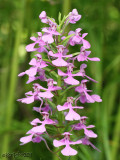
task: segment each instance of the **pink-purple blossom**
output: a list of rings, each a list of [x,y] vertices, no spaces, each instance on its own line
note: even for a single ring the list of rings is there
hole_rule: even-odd
[[[93,145],[89,140],[89,137],[85,136],[85,137],[81,139],[83,145],[89,145],[90,146],[99,152],[101,152],[98,148]]]
[[[69,43],[72,47],[73,46],[76,44],[83,44],[83,46],[86,50],[87,49],[91,47],[90,43],[86,40],[84,39],[87,35],[89,33],[85,33],[81,35],[81,33],[80,33],[82,29],[81,28],[77,28],[75,31],[74,33],[74,31],[70,31],[68,35],[72,35],[74,36],[70,37]]]
[[[80,54],[75,57],[75,59],[76,57],[79,62],[82,61],[89,61],[87,60],[94,61],[100,61],[100,59],[96,57],[91,58],[87,57],[90,55],[91,51],[86,51],[84,47],[82,46],[80,50]]]
[[[69,64],[62,58],[71,57],[73,56],[71,55],[63,55],[63,54],[65,47],[63,45],[59,45],[58,47],[57,45],[58,53],[55,53],[55,54],[51,51],[48,52],[49,55],[58,59],[52,61],[52,65],[53,63],[54,65],[59,67],[66,66]]]
[[[31,123],[32,125],[36,124],[40,124],[38,123],[42,124],[40,126],[36,126],[32,128],[32,131],[36,133],[38,132],[43,133],[46,131],[45,125],[47,124],[51,125],[55,125],[56,123],[56,121],[53,121],[53,120],[49,118],[49,113],[47,112],[41,112],[42,116],[43,114],[43,119],[45,120],[41,121],[37,118],[32,121]]]
[[[87,130],[90,128],[96,127],[93,125],[86,126],[85,123],[86,125],[86,118],[88,118],[84,116],[80,118],[80,123],[79,123],[72,125],[74,131],[75,130],[82,130],[83,128],[84,132],[84,134],[88,137],[95,138],[98,136],[91,130]]]
[[[43,52],[47,52],[47,49],[45,47],[46,43],[42,40],[42,33],[41,32],[37,32],[38,36],[36,39],[36,37],[32,37],[30,38],[33,42],[34,40],[34,42],[26,46],[26,51],[29,52],[38,51],[39,53]],[[38,46],[38,48],[35,47],[36,43]]]
[[[53,144],[55,147],[59,147],[65,145],[65,148],[61,150],[61,153],[65,156],[73,156],[77,154],[77,151],[75,149],[71,148],[70,144],[71,145],[80,144],[83,142],[81,140],[75,141],[76,142],[70,141],[70,135],[72,135],[68,132],[66,132],[61,135],[64,135],[64,138],[60,140],[55,140],[54,139]]]
[[[76,106],[72,106],[73,101],[73,97],[67,97],[67,102],[65,102],[63,106],[59,105],[57,107],[58,111],[69,110],[65,117],[66,120],[71,121],[76,120],[80,120],[80,115],[73,110],[76,109],[82,109],[85,107]]]
[[[38,58],[37,59],[33,58],[29,63],[29,65],[33,66],[29,68],[31,69],[26,70],[26,71],[19,74],[18,76],[22,76],[26,74],[30,77],[34,77],[37,73],[38,72],[40,72],[40,68],[41,69],[48,66],[45,61],[42,60],[42,56],[39,54],[34,55]]]
[[[87,102],[88,103],[101,102],[102,100],[99,95],[93,94],[94,95],[89,95],[88,92],[92,92],[92,90],[88,90],[86,86],[86,82],[87,82],[89,81],[85,79],[83,80],[82,80],[80,85],[75,88],[75,92],[76,91],[80,93],[80,96],[76,99],[78,100],[79,99],[81,103],[83,103]]]
[[[70,23],[74,24],[75,23],[81,19],[81,15],[79,15],[77,9],[73,9],[72,12],[69,13],[69,18],[68,16],[69,22]]]
[[[56,154],[59,150],[55,152],[51,151],[47,144],[46,138],[53,142],[54,147],[64,146],[64,148],[61,148],[61,153],[65,156],[73,156],[77,154],[77,150],[80,152],[79,149],[75,150],[70,145],[87,145],[92,147],[98,151],[100,151],[90,142],[89,138],[97,138],[97,134],[90,129],[96,127],[89,124],[89,121],[86,122],[87,117],[83,115],[83,109],[85,109],[84,113],[86,113],[86,106],[82,106],[86,103],[102,102],[102,100],[99,95],[90,93],[94,91],[88,89],[86,83],[91,82],[98,82],[86,74],[87,62],[90,61],[100,61],[100,59],[96,57],[92,57],[90,49],[91,45],[86,37],[88,33],[83,33],[82,28],[78,28],[68,33],[65,32],[65,28],[71,23],[74,24],[81,19],[81,15],[78,13],[77,9],[73,9],[70,13],[62,18],[59,12],[59,24],[52,18],[48,17],[45,11],[42,11],[39,16],[41,22],[49,26],[44,26],[41,30],[41,32],[37,32],[38,36],[29,38],[34,42],[27,45],[25,50],[28,52],[35,52],[34,56],[29,63],[30,68],[23,72],[17,76],[29,75],[28,76],[27,84],[32,83],[33,87],[33,92],[32,90],[25,93],[25,98],[18,99],[18,101],[28,104],[35,102],[34,105],[39,107],[33,107],[32,105],[34,111],[38,112],[40,117],[33,119],[30,123],[33,127],[25,134],[28,134],[24,137],[20,138],[21,146],[29,142],[37,143],[44,142],[48,150],[56,155],[60,160],[61,158]],[[79,44],[79,49],[76,53],[77,47],[73,51],[70,47],[74,46]],[[73,141],[71,141],[70,135],[74,134],[73,135]],[[77,105],[78,99],[82,105]],[[62,135],[65,137],[61,139]],[[80,133],[82,129],[83,133]],[[83,137],[80,140],[81,135]]]

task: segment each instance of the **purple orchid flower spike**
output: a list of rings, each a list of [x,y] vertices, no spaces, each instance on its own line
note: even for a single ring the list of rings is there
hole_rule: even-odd
[[[76,120],[80,120],[80,115],[73,110],[73,109],[77,108],[75,109],[82,109],[85,107],[73,106],[72,107],[73,101],[73,97],[67,97],[67,102],[65,102],[65,104],[63,106],[59,105],[57,107],[58,111],[61,111],[69,109],[69,112],[66,114],[65,119],[66,120],[71,121]]]
[[[34,55],[38,58],[37,59],[33,58],[30,62],[29,64],[33,66],[29,68],[31,69],[26,70],[26,71],[19,74],[18,76],[22,76],[26,74],[30,77],[34,77],[37,73],[38,70],[40,69],[49,66],[42,60],[42,56],[39,54]]]
[[[39,18],[40,18],[42,23],[49,23],[49,20],[48,19],[45,11],[42,11],[39,16]]]
[[[69,22],[70,23],[74,24],[81,19],[81,15],[79,15],[77,9],[73,9],[72,12],[69,13],[69,18],[68,16]]]
[[[55,125],[56,123],[57,122],[50,119],[49,118],[49,113],[45,112],[41,112],[41,113],[43,117],[44,121],[40,121],[38,118],[32,121],[31,124],[34,125],[34,123],[41,123],[41,125],[40,126],[36,126],[32,128],[32,131],[36,133],[37,132],[42,132],[42,133],[46,131],[45,125],[47,124],[51,125]]]
[[[49,28],[46,27],[41,30],[45,33],[44,34],[42,37],[42,40],[45,42],[49,43],[53,43],[54,42],[53,35],[59,35],[61,34],[56,31],[57,27],[57,24],[51,21],[50,26]]]
[[[88,82],[88,80],[84,79],[83,81],[82,79],[80,86],[78,86],[75,88],[75,92],[76,91],[80,93],[80,95],[76,100],[75,102],[77,102],[77,100],[80,100],[81,103],[86,103],[84,102],[90,103],[94,103],[95,101],[98,102],[102,102],[102,98],[101,100],[100,96],[96,95],[95,94],[90,96],[88,93],[88,92],[92,92],[92,90],[88,90],[86,86],[86,82]]]
[[[80,76],[76,74],[72,74],[72,73],[74,66],[72,63],[68,63],[67,69],[67,73],[62,72],[59,68],[58,70],[58,74],[61,76],[66,77],[66,76],[68,77],[64,79],[64,82],[70,85],[78,85],[79,83],[80,82],[72,77],[76,76]]]
[[[59,13],[58,20],[58,25],[55,21],[55,19],[48,17],[45,11],[42,11],[39,16],[41,22],[47,24],[49,27],[43,27],[41,32],[37,32],[38,36],[30,38],[33,42],[25,47],[28,52],[37,52],[34,58],[29,62],[30,68],[24,72],[20,73],[18,76],[28,75],[28,79],[27,84],[35,80],[40,81],[44,81],[39,84],[34,82],[33,86],[33,91],[25,92],[25,98],[17,99],[23,103],[29,104],[35,101],[41,106],[37,107],[33,107],[33,110],[39,113],[43,120],[36,118],[30,122],[33,127],[26,133],[26,137],[23,137],[20,139],[21,145],[25,144],[31,141],[34,143],[39,143],[43,140],[48,150],[57,156],[61,160],[62,160],[57,154],[61,149],[61,153],[65,156],[73,156],[77,154],[77,151],[70,146],[77,144],[89,145],[99,151],[89,140],[89,138],[96,138],[97,134],[94,133],[91,128],[96,127],[93,125],[86,125],[86,116],[81,116],[77,110],[85,108],[76,104],[79,99],[81,103],[88,103],[101,102],[102,100],[99,96],[95,94],[91,95],[92,90],[88,90],[86,84],[90,80],[96,82],[98,82],[86,75],[86,70],[87,64],[80,64],[80,69],[75,69],[74,62],[76,61],[81,62],[90,60],[91,61],[100,61],[98,57],[88,58],[92,51],[86,50],[91,47],[90,43],[85,39],[88,33],[82,33],[82,29],[78,28],[66,34],[65,30],[68,24],[72,23],[73,24],[80,20],[82,16],[78,13],[77,9],[73,9],[68,15],[62,18],[61,13]],[[45,135],[48,138],[53,138],[53,146],[58,147],[62,146],[64,147],[55,152],[51,151],[47,144],[46,140],[44,138]],[[82,131],[84,132],[84,136],[80,139],[76,141],[71,141],[70,136],[70,132],[73,131],[74,135],[78,136],[76,133]],[[69,49],[69,45],[74,46],[76,45],[80,45],[80,51],[76,51],[71,54]],[[75,90],[78,95],[74,94],[79,98],[74,98],[71,94],[71,90]],[[53,132],[47,133],[48,127],[54,128]],[[59,137],[63,135],[65,137],[61,139],[56,141],[55,137]],[[43,52],[46,52],[45,59],[42,59]],[[71,127],[71,131],[68,133],[68,127]],[[67,97],[63,94],[69,94],[69,97]],[[57,119],[53,120],[55,119],[51,117],[56,117]],[[75,123],[71,122],[73,121],[78,121]],[[58,73],[55,72],[57,68]],[[43,87],[42,84],[47,85]],[[67,132],[64,133],[63,134],[63,130]],[[76,78],[80,76],[80,79]],[[65,101],[65,96],[67,99]]]
[[[81,140],[75,141],[77,142],[70,141],[70,135],[73,135],[68,132],[66,132],[61,135],[64,135],[64,138],[60,140],[55,140],[57,139],[53,140],[53,144],[55,147],[59,147],[65,145],[65,148],[61,150],[61,153],[65,156],[73,156],[77,154],[77,151],[70,147],[70,145],[80,144],[83,142]]]
[[[79,62],[82,61],[89,61],[87,60],[94,61],[100,61],[100,59],[96,57],[91,58],[87,57],[90,55],[91,51],[86,51],[84,47],[82,46],[80,50],[80,54],[74,58],[76,59],[76,57]]]
[[[92,128],[96,126],[92,125],[87,126],[85,125],[86,123],[86,118],[88,117],[84,116],[80,118],[80,123],[79,123],[72,125],[74,131],[75,130],[82,130],[83,129],[84,130],[84,134],[89,137],[94,138],[98,137],[97,136],[97,134],[96,134],[91,130],[86,129],[88,128]]]
[[[93,145],[89,140],[89,137],[85,136],[85,137],[81,139],[83,145],[89,145],[99,152],[101,152],[98,148]]]
[[[57,47],[58,51],[59,52],[55,54],[51,51],[48,52],[49,55],[58,59],[52,61],[52,65],[53,63],[54,65],[59,67],[66,66],[69,64],[64,60],[62,59],[68,57],[72,57],[72,55],[63,55],[63,54],[65,47],[62,45],[58,45]]]
[[[48,52],[46,48],[44,47],[46,44],[42,39],[42,33],[41,32],[37,32],[38,36],[37,38],[35,37],[33,37],[29,38],[33,41],[35,42],[33,43],[32,43],[26,46],[27,53],[28,52],[30,52],[37,51],[41,53],[42,52],[46,52],[47,53]],[[37,48],[35,48],[35,46],[37,43],[39,47]]]

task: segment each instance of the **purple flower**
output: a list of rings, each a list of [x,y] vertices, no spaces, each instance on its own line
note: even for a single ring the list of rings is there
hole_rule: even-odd
[[[73,110],[73,109],[77,108],[75,109],[82,109],[85,107],[73,106],[72,105],[73,101],[73,97],[67,97],[67,102],[65,102],[63,106],[59,105],[57,107],[58,111],[61,111],[69,109],[69,112],[66,114],[65,119],[66,120],[71,121],[76,120],[80,120],[80,115]]]
[[[98,82],[85,74],[85,69],[87,66],[87,65],[83,63],[82,65],[81,63],[80,70],[79,72],[74,75],[78,76],[82,76],[83,78],[86,77],[90,80],[96,83]]]
[[[88,128],[92,128],[96,126],[92,125],[87,126],[85,125],[86,123],[86,118],[88,118],[84,116],[80,118],[80,123],[79,123],[72,125],[74,131],[75,130],[82,130],[83,129],[84,130],[84,134],[89,137],[94,138],[96,138],[98,136],[91,130],[86,129]]]
[[[33,66],[29,68],[31,69],[26,70],[26,71],[19,74],[18,76],[22,76],[26,74],[30,77],[34,77],[37,73],[37,71],[41,71],[39,70],[41,69],[48,66],[42,59],[42,56],[39,54],[34,55],[38,58],[37,59],[33,58],[30,62],[29,64]]]
[[[37,38],[35,37],[33,37],[29,38],[33,41],[35,42],[33,43],[32,43],[26,46],[27,53],[28,52],[30,52],[37,51],[41,53],[42,52],[47,52],[47,50],[44,46],[47,44],[42,40],[42,33],[41,32],[37,32],[38,36]],[[37,48],[35,48],[35,46],[37,43],[39,47]]]
[[[43,116],[44,121],[41,121],[37,118],[32,121],[31,124],[34,125],[34,123],[38,123],[36,124],[40,123],[41,125],[40,126],[36,126],[32,128],[32,131],[36,133],[38,132],[42,132],[42,133],[46,131],[45,125],[47,124],[51,125],[55,125],[56,123],[56,122],[50,119],[49,118],[49,113],[45,112],[41,112],[41,113]]]
[[[49,23],[49,20],[48,19],[45,11],[42,11],[39,16],[39,18],[40,18],[42,23]]]
[[[52,98],[54,95],[51,93],[52,91],[61,90],[61,87],[57,86],[54,86],[54,84],[58,84],[54,81],[52,80],[54,79],[47,79],[47,84],[48,88],[43,88],[45,87],[40,86],[40,90],[41,89],[45,90],[45,92],[42,92],[38,93],[39,96],[44,98],[50,97],[48,98]],[[46,96],[47,96],[48,97],[46,97]]]
[[[41,104],[40,107],[43,103],[43,99],[42,101],[41,97],[46,98],[52,98],[54,95],[50,92],[52,91],[60,89],[59,86],[57,89],[57,86],[54,87],[50,89],[50,87],[47,89],[43,87],[36,83],[34,83],[33,86],[34,92],[30,91],[26,93],[25,92],[26,98],[19,99],[16,101],[19,101],[23,103],[29,104],[34,102],[36,100],[40,100],[41,102]],[[42,92],[40,91],[41,89],[48,90],[46,92]]]
[[[95,95],[95,94],[90,96],[88,93],[89,92],[91,92],[91,90],[87,90],[86,83],[87,82],[89,81],[85,79],[86,80],[82,80],[80,86],[78,86],[75,88],[75,92],[76,91],[80,93],[80,95],[77,99],[76,101],[79,99],[81,103],[86,103],[84,102],[90,103],[94,103],[96,100],[96,102],[100,102],[103,100],[99,97],[101,96]]]
[[[79,62],[82,61],[89,61],[87,60],[94,61],[100,61],[100,59],[96,57],[91,58],[87,57],[90,55],[91,51],[86,51],[84,47],[81,47],[80,52],[80,54],[75,57],[76,60],[76,57]]]
[[[74,34],[70,39],[69,42],[70,45],[74,46],[76,44],[83,44],[83,46],[86,50],[87,49],[91,47],[90,43],[86,40],[83,38],[86,37],[88,33],[83,33],[81,37],[81,35],[80,31],[83,29],[79,28],[75,30],[75,33],[74,31],[70,31],[69,34],[69,35]]]
[[[65,145],[65,148],[61,150],[61,153],[65,156],[73,156],[77,154],[77,151],[69,146],[71,145],[80,144],[83,142],[81,140],[75,141],[77,142],[70,141],[70,135],[72,135],[68,132],[66,132],[61,135],[64,135],[64,138],[60,140],[55,140],[57,139],[53,140],[53,144],[55,147],[59,147]]]
[[[41,137],[42,133],[36,133],[31,130],[33,129],[29,130],[26,134],[30,134],[30,135],[20,138],[20,140],[21,144],[19,145],[23,145],[31,141],[35,143],[40,143],[41,141],[42,139],[43,141],[42,135]]]
[[[81,15],[79,15],[77,9],[73,9],[72,12],[69,13],[69,18],[68,16],[69,22],[70,23],[74,24],[75,23],[81,19]]]
[[[40,81],[46,81],[47,79],[45,75],[45,70],[40,68],[37,69],[38,76],[35,77],[34,75],[32,78],[30,75],[28,81],[26,82],[27,85],[29,83],[32,82],[32,81],[37,80],[39,79]],[[22,73],[23,73],[23,72]],[[24,75],[24,74],[23,75]]]
[[[42,40],[45,42],[49,43],[53,43],[54,42],[53,35],[59,35],[61,34],[56,31],[57,27],[57,24],[52,22],[51,21],[50,27],[46,28],[48,27],[43,28],[42,31],[45,32],[43,36],[42,35]]]
[[[52,116],[52,110],[50,106],[48,105],[50,104],[45,103],[44,105],[46,106],[41,108],[39,107],[33,107],[33,110],[40,113],[41,111],[45,112],[49,112],[50,110]]]
[[[85,136],[85,137],[81,139],[83,145],[89,145],[99,152],[102,152],[97,148],[89,141],[89,137]]]
[[[49,55],[58,59],[52,61],[52,65],[53,64],[56,66],[63,67],[61,66],[66,66],[69,64],[64,60],[63,59],[63,58],[70,57],[72,57],[72,55],[63,55],[63,54],[65,47],[62,45],[58,45],[57,47],[58,51],[59,52],[55,54],[51,51],[48,52]]]
[[[67,73],[62,72],[59,68],[58,70],[58,74],[61,76],[66,77],[66,76],[68,77],[64,79],[64,82],[70,85],[78,85],[79,83],[80,82],[72,77],[77,76],[77,74],[72,74],[72,73],[74,66],[72,63],[68,63],[67,69]],[[79,75],[78,74],[78,76],[79,76]]]

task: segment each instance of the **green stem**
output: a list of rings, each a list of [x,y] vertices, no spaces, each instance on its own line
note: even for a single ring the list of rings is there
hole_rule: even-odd
[[[63,115],[63,113],[59,111],[58,110],[58,114],[59,124],[62,125],[63,117],[62,113]],[[57,105],[60,105],[61,103],[61,98],[62,98],[61,94],[61,90],[59,90],[58,93],[57,101]],[[58,76],[58,79],[57,84],[60,88],[61,86],[61,76]]]

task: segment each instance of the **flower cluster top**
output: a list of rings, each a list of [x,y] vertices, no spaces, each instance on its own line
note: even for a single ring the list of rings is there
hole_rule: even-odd
[[[29,63],[30,68],[24,72],[20,73],[19,76],[27,75],[28,79],[27,84],[33,81],[33,90],[24,94],[27,97],[17,100],[23,103],[29,104],[35,101],[41,102],[39,107],[33,107],[34,111],[38,112],[38,117],[31,121],[32,128],[27,132],[27,136],[21,138],[20,141],[22,145],[27,143],[31,141],[35,143],[39,143],[43,140],[50,151],[58,156],[55,152],[51,151],[47,144],[45,137],[47,137],[53,140],[53,144],[55,147],[66,146],[63,148],[61,148],[61,153],[65,156],[72,156],[77,154],[77,151],[70,146],[73,145],[80,144],[86,145],[90,145],[95,149],[99,151],[89,140],[91,138],[95,138],[98,136],[93,131],[88,129],[95,127],[94,125],[86,125],[86,121],[87,117],[81,114],[83,109],[84,109],[83,104],[88,103],[101,102],[102,100],[99,95],[91,94],[92,90],[87,89],[87,83],[91,81],[96,83],[97,81],[87,75],[86,76],[87,61],[100,61],[99,58],[90,56],[91,52],[89,50],[91,46],[89,42],[86,39],[87,33],[81,33],[83,29],[78,28],[74,31],[70,31],[67,35],[65,30],[68,24],[74,24],[81,19],[81,15],[79,15],[77,10],[73,9],[69,14],[61,19],[61,12],[58,18],[59,24],[57,24],[53,18],[48,17],[45,11],[42,11],[39,17],[42,23],[46,23],[47,27],[42,28],[41,32],[37,32],[37,37],[31,37],[32,43],[26,46],[27,52],[35,52],[34,56]],[[69,46],[74,46],[79,44],[80,50],[74,53],[69,50]],[[77,97],[72,97],[71,90],[77,93]],[[74,65],[77,60],[79,63],[79,69]],[[82,106],[77,106],[78,99],[82,105]],[[75,140],[71,141],[72,134]],[[83,130],[84,134],[79,131]],[[51,135],[52,130],[53,128],[53,134]],[[71,96],[66,96],[69,94]]]

